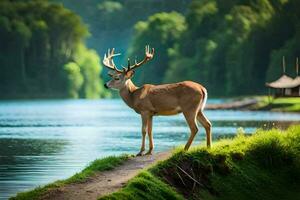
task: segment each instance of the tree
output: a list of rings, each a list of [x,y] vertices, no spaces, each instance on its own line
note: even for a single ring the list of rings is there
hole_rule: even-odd
[[[79,92],[80,93],[80,97],[87,98],[94,98],[105,97],[109,96],[109,93],[104,90],[103,86],[103,82],[100,78],[100,74],[102,69],[102,67],[100,64],[100,59],[96,51],[87,49],[85,46],[81,45],[78,48],[76,53],[74,57],[75,61],[79,66],[80,67],[84,82]]]
[[[191,3],[190,9],[186,17],[186,22],[188,27],[181,37],[176,43],[173,53],[174,57],[170,60],[165,81],[169,82],[190,79],[203,83],[208,89],[212,95],[224,96],[232,95],[255,94],[265,92],[264,83],[272,76],[273,80],[279,76],[279,72],[274,72],[275,65],[277,69],[283,54],[287,54],[288,58],[296,57],[298,45],[299,34],[296,33],[299,26],[299,15],[295,8],[299,7],[299,1],[293,0],[284,1],[276,0],[260,0],[250,1],[234,0],[230,1],[212,0],[195,1]]]
[[[86,26],[82,22],[80,17],[61,5],[42,0],[17,1],[3,0],[0,3],[0,87],[1,91],[0,98],[9,97],[76,97],[95,98],[105,94],[101,87],[99,58],[95,51],[85,48],[84,41],[89,33]]]
[[[150,17],[149,17],[147,21],[142,21],[138,22],[135,26],[135,32],[130,50],[129,51],[129,56],[133,60],[137,55],[137,58],[142,59],[144,56],[144,47],[148,44],[155,49],[155,58],[145,66],[142,68],[137,70],[136,80],[140,83],[148,82],[153,83],[162,83],[165,75],[166,70],[167,70],[170,57],[169,54],[177,41],[186,28],[185,22],[185,18],[180,14],[176,12],[169,13],[158,13]]]
[[[81,87],[83,83],[83,77],[80,71],[80,67],[75,63],[74,62],[70,62],[70,63],[64,65],[64,70],[67,77],[66,77],[68,96],[72,97],[73,98],[78,98],[79,96],[78,94]]]

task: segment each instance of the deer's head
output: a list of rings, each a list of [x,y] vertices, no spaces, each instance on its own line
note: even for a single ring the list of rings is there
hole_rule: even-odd
[[[110,69],[109,73],[108,73],[111,78],[112,79],[103,85],[107,88],[110,88],[118,90],[126,86],[126,82],[133,77],[134,73],[134,70],[153,58],[154,54],[154,47],[150,52],[150,48],[148,44],[145,48],[145,57],[142,61],[138,62],[135,59],[135,64],[131,65],[128,57],[128,64],[127,68],[123,67],[123,69],[119,70],[114,63],[113,58],[114,57],[120,55],[119,53],[117,54],[114,53],[114,47],[112,50],[108,50],[107,54],[104,55],[103,63],[106,67]]]

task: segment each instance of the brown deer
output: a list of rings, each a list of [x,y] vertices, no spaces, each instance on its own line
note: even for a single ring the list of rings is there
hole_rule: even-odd
[[[152,132],[152,122],[153,116],[162,115],[174,115],[182,112],[190,128],[191,134],[186,144],[184,149],[188,150],[198,130],[196,119],[202,124],[206,131],[207,148],[211,146],[211,123],[206,117],[203,112],[207,98],[207,90],[201,85],[191,81],[187,81],[169,84],[157,85],[146,84],[141,87],[137,87],[131,80],[134,74],[134,70],[153,58],[154,54],[154,47],[150,52],[150,46],[145,46],[145,57],[142,61],[138,62],[135,59],[135,64],[131,65],[128,58],[128,68],[123,67],[123,70],[119,70],[114,63],[113,57],[119,55],[114,53],[114,49],[108,51],[104,56],[103,63],[106,67],[113,71],[108,72],[112,79],[103,85],[107,88],[110,88],[118,90],[120,95],[126,104],[133,109],[139,114],[141,115],[142,123],[142,142],[140,151],[137,156],[143,155],[145,148],[145,141],[146,133],[148,133],[149,141],[149,150],[145,155],[151,154],[154,146]]]

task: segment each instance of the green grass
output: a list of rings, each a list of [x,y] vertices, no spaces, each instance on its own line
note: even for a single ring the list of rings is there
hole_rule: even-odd
[[[9,198],[12,200],[34,200],[38,199],[44,195],[49,190],[61,187],[67,184],[74,183],[82,182],[86,181],[86,180],[97,172],[99,172],[113,169],[117,166],[121,165],[124,161],[128,160],[129,156],[127,155],[123,155],[119,156],[110,156],[102,159],[98,159],[94,161],[87,167],[82,171],[65,180],[60,180],[42,187],[38,187],[33,190],[25,192],[19,193],[18,193],[16,197]]]
[[[264,96],[260,96],[262,97],[257,97],[258,101],[258,103],[254,106],[253,107],[254,109],[265,110],[281,111],[292,112],[300,112],[300,97],[284,97],[276,98]]]
[[[209,150],[203,147],[197,147],[188,152],[177,150],[171,158],[165,161],[160,163],[131,180],[126,187],[117,192],[99,199],[189,199],[226,200],[236,199],[240,200],[255,199],[260,200],[289,199],[294,200],[300,198],[300,125],[291,127],[285,131],[274,129],[267,131],[259,130],[251,136],[246,136],[240,133],[233,139],[222,140],[215,143],[213,147]]]
[[[157,200],[162,199],[179,200],[183,199],[183,196],[174,191],[172,188],[158,178],[147,171],[144,171],[130,181],[124,189],[120,190],[120,191],[104,197],[100,198],[102,200],[117,200],[121,199],[132,200],[141,200],[150,199]]]

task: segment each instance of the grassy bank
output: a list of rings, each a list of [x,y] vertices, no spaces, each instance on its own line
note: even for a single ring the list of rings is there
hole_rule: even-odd
[[[189,199],[227,200],[236,199],[262,199],[266,200],[283,199],[299,199],[300,193],[300,125],[291,127],[285,131],[274,129],[267,131],[260,130],[250,137],[240,134],[234,139],[224,140],[215,143],[212,149],[208,150],[203,147],[196,148],[188,152],[178,151],[169,159],[140,174],[129,182],[126,187],[119,191],[110,195],[100,198],[103,199]]]
[[[286,97],[276,98],[264,96],[260,97],[257,97],[258,103],[255,105],[250,107],[250,109],[259,110],[269,110],[273,111],[292,112],[300,112],[300,97]]]
[[[79,173],[77,173],[73,176],[65,180],[60,180],[42,187],[37,187],[36,189],[26,192],[18,193],[16,197],[9,198],[12,200],[34,200],[39,199],[48,191],[55,188],[58,188],[64,185],[72,183],[76,183],[86,181],[89,177],[93,176],[96,172],[107,171],[105,170],[110,170],[120,165],[130,157],[127,155],[122,155],[117,157],[115,156],[110,156],[103,159],[98,159],[94,161],[87,167]]]
[[[174,153],[172,157],[167,160],[157,164],[151,168],[143,171],[138,175],[127,183],[126,186],[117,192],[101,198],[103,200],[135,199],[140,200],[151,199],[155,200],[162,199],[193,199],[216,200],[227,200],[236,199],[240,200],[253,199],[261,200],[288,199],[294,200],[299,199],[300,193],[300,125],[290,127],[285,131],[274,129],[267,131],[259,130],[251,136],[245,136],[241,130],[235,138],[221,140],[215,143],[211,149],[207,149],[204,147],[196,147],[187,152],[185,152],[178,148]],[[40,187],[28,192],[21,193],[10,199],[39,199],[48,191],[66,184],[77,182],[85,181],[97,171],[102,171],[111,169],[121,164],[128,159],[128,155],[127,156],[111,157],[95,161],[81,172],[66,180],[55,182],[44,187]]]

